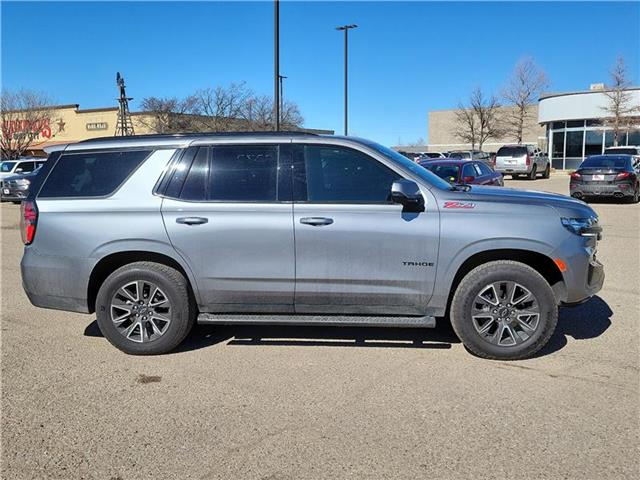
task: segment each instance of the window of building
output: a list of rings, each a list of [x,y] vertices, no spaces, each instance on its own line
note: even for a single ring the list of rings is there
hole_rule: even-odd
[[[567,128],[579,128],[584,127],[585,121],[583,120],[573,120],[571,121],[567,121],[566,126],[567,124]]]
[[[386,203],[391,201],[391,188],[394,181],[400,179],[400,175],[394,172],[376,160],[356,150],[338,147],[307,145],[304,149],[307,191],[307,200],[311,202],[350,203]]]
[[[585,136],[585,148],[584,155],[587,156],[594,155],[598,155],[602,153],[603,131],[599,130],[595,131],[587,130]]]
[[[634,146],[640,146],[640,130],[630,130],[628,134],[628,138],[627,145]]]
[[[564,153],[565,131],[556,132],[558,131],[552,133],[552,164],[555,169],[564,169]]]
[[[565,122],[553,122],[552,125],[552,129],[564,129],[565,127]]]
[[[149,150],[136,151],[88,153],[62,155],[47,178],[38,196],[46,198],[67,197],[98,197],[112,194],[152,151]]]

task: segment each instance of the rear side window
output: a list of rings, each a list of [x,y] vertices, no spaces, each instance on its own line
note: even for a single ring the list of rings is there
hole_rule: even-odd
[[[124,181],[150,154],[151,150],[69,154],[61,156],[46,180],[38,196],[44,198],[83,197],[99,197],[112,194]]]

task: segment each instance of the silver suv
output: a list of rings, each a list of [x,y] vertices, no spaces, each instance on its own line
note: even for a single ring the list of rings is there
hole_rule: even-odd
[[[436,317],[450,316],[454,329],[469,350],[486,358],[517,359],[532,355],[546,344],[557,325],[558,305],[583,302],[602,288],[604,267],[596,260],[596,246],[600,231],[594,211],[584,203],[565,196],[489,187],[455,187],[390,149],[362,139],[294,133],[155,136],[97,139],[70,145],[51,154],[22,208],[22,233],[25,246],[21,267],[24,288],[33,305],[79,312],[96,312],[98,325],[107,340],[129,354],[157,354],[171,351],[185,339],[194,322],[222,324],[290,323],[310,325],[361,325],[433,327]]]
[[[522,174],[531,180],[535,180],[538,174],[542,174],[542,178],[549,178],[550,174],[550,165],[548,156],[539,149],[531,145],[507,145],[498,149],[496,154],[495,167],[494,169],[504,175],[511,174],[514,179],[519,178]]]

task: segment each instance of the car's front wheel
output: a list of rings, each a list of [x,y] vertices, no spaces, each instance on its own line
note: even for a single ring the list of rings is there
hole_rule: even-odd
[[[537,167],[535,163],[532,167],[532,169],[528,176],[528,179],[531,180],[535,180],[537,175]]]
[[[451,307],[451,323],[456,333],[468,350],[481,357],[492,359],[507,360],[523,359],[531,356],[541,349],[550,339],[556,327],[558,315],[558,309],[555,296],[548,282],[533,268],[516,261],[501,260],[487,263],[477,267],[467,274],[460,283],[454,295]]]
[[[550,178],[550,164],[547,163],[547,165],[544,171],[543,178],[546,179]]]
[[[179,345],[191,330],[196,316],[196,307],[190,297],[186,278],[179,272],[168,266],[152,262],[136,262],[122,267],[113,272],[103,283],[97,295],[96,304],[97,322],[102,333],[108,341],[125,353],[137,355],[146,355],[167,353]]]

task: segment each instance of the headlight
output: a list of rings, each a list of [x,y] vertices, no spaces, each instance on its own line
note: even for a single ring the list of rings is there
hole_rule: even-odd
[[[561,218],[561,221],[564,227],[574,234],[582,236],[598,236],[602,230],[597,224],[597,218],[593,217],[587,218]]]
[[[20,179],[16,180],[16,182],[17,185],[26,186],[30,185],[30,180],[26,179]]]

